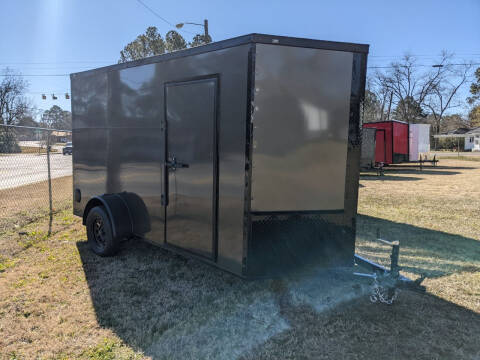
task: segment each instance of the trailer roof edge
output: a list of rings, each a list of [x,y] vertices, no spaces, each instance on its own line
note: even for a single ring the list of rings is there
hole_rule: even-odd
[[[71,78],[81,75],[85,75],[97,72],[107,72],[113,70],[119,70],[144,65],[166,61],[172,59],[195,55],[228,48],[251,43],[256,43],[278,45],[319,49],[351,52],[368,54],[369,48],[369,44],[361,44],[320,40],[282,36],[269,35],[265,34],[253,33],[200,46],[149,57],[137,60],[107,66],[70,74]]]

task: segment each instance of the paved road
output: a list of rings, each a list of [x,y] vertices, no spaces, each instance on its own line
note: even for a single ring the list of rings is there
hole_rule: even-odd
[[[0,190],[19,186],[46,180],[48,172],[47,167],[47,159],[46,155],[30,154],[15,154],[13,155],[4,155],[0,156]],[[51,173],[53,178],[72,175],[72,157],[59,154],[51,154]]]

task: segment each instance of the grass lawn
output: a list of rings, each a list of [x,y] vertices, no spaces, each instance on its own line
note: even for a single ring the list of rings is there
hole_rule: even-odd
[[[480,162],[441,159],[438,167],[419,171],[413,167],[388,168],[384,177],[366,174],[361,177],[358,224],[357,253],[379,262],[388,263],[389,250],[373,240],[378,227],[384,239],[401,241],[400,262],[404,274],[412,278],[426,274],[427,294],[402,290],[394,306],[369,303],[370,280],[353,278],[350,269],[324,270],[310,269],[282,280],[245,281],[193,260],[183,258],[141,242],[129,241],[115,258],[100,258],[88,252],[83,225],[68,209],[59,211],[54,220],[52,237],[47,237],[48,217],[25,218],[28,214],[18,214],[15,223],[4,224],[0,231],[0,359],[145,359],[310,359],[480,359],[480,214]]]

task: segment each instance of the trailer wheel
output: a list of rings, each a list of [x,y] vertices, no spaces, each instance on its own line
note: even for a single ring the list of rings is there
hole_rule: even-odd
[[[87,215],[86,224],[88,243],[91,250],[98,255],[103,256],[110,256],[115,254],[119,249],[120,243],[119,239],[114,238],[113,234],[111,221],[103,206],[96,206],[91,209]]]

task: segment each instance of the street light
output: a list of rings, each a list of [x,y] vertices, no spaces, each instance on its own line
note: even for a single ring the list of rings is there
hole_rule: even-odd
[[[434,68],[440,68],[444,66],[443,64],[435,64],[431,66]]]
[[[200,26],[204,27],[204,34],[205,38],[208,38],[209,34],[208,33],[208,21],[209,20],[205,19],[203,24],[196,23],[190,22],[179,23],[175,25],[177,29],[181,29],[184,25],[193,25]]]

